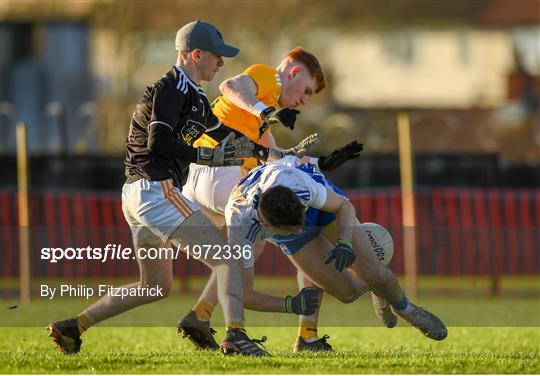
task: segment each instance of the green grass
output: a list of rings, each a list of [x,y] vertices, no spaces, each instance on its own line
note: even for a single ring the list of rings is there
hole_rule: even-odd
[[[471,287],[467,295],[451,296],[432,293],[421,295],[416,303],[429,308],[443,319],[448,326],[461,327],[540,327],[540,299],[536,297],[525,297],[518,295],[507,295],[499,297],[488,297],[482,289],[477,295]],[[72,316],[92,304],[97,299],[71,298],[57,298],[50,300],[44,297],[33,297],[31,305],[22,305],[15,299],[0,298],[0,325],[10,327],[46,326],[49,322]],[[162,327],[175,324],[180,316],[195,303],[198,294],[204,286],[203,279],[198,278],[189,282],[193,292],[189,294],[179,294],[177,285],[170,297],[156,303],[144,306],[104,322],[104,326]],[[320,316],[320,325],[330,327],[372,327],[379,325],[373,313],[369,296],[364,296],[351,304],[343,304],[325,294]],[[296,327],[296,316],[277,313],[269,313],[246,311],[247,324],[251,327]],[[293,278],[256,278],[256,289],[280,296],[294,294],[297,287]],[[424,279],[424,285],[455,287],[472,285],[473,280],[465,278],[443,280],[436,285],[432,281]],[[213,317],[213,325],[223,326],[222,316],[218,308]],[[45,280],[51,286],[57,286],[63,281]],[[134,280],[125,281],[107,281],[117,286]],[[15,309],[7,309],[15,305],[19,307]],[[532,286],[531,280],[525,282]],[[533,279],[534,285],[539,280]],[[38,291],[39,284],[34,289]]]
[[[464,276],[445,276],[419,275],[418,284],[421,292],[442,291],[468,295],[486,295],[490,293],[491,278],[487,276],[476,275]],[[506,295],[518,295],[526,292],[540,294],[540,275],[502,275],[500,280],[502,293]],[[256,282],[259,287],[265,289],[288,289],[295,286],[295,278],[284,276],[276,277],[261,275],[257,275]],[[81,278],[70,279],[62,278],[45,278],[33,277],[31,281],[33,291],[39,291],[40,284],[57,285],[61,283],[72,283],[95,284],[97,280],[89,278],[85,279]],[[0,289],[18,289],[20,282],[18,278],[8,277],[0,277]],[[188,278],[188,285],[194,290],[201,290],[207,280],[207,276],[192,276]],[[121,279],[115,278],[100,278],[98,283],[112,283],[116,285],[133,281],[134,277]],[[180,277],[176,281],[175,289],[179,288]],[[402,276],[397,278],[403,283]]]
[[[540,327],[540,298],[525,298],[499,297],[495,298],[477,297],[429,297],[420,297],[415,303],[427,307],[440,317],[448,326],[463,327]],[[0,322],[3,327],[43,327],[52,321],[74,316],[90,305],[94,300],[71,298],[49,300],[36,298],[29,306],[21,305],[16,300],[2,299],[0,306]],[[128,326],[135,327],[163,327],[175,324],[180,316],[184,314],[196,301],[196,295],[172,296],[164,300],[138,308],[103,322],[102,325],[116,327]],[[372,308],[370,296],[363,296],[353,303],[344,304],[329,296],[325,296],[321,309],[319,321],[321,326],[334,327],[373,327],[379,325]],[[286,314],[245,311],[247,325],[251,327],[296,327],[297,323],[296,316]],[[218,305],[211,321],[218,327],[223,325],[222,315]],[[16,309],[8,308],[18,304]],[[284,296],[286,291],[278,295]]]
[[[256,338],[268,335],[267,350],[274,356],[263,359],[254,359],[242,357],[224,357],[220,354],[195,351],[191,343],[177,334],[174,326],[181,315],[194,304],[203,281],[193,280],[193,294],[179,295],[177,288],[172,296],[159,302],[138,308],[107,321],[85,333],[82,351],[79,355],[65,356],[55,350],[44,329],[49,322],[73,316],[92,303],[96,299],[67,298],[50,300],[34,296],[30,305],[22,305],[15,299],[0,298],[0,373],[275,373],[295,374],[324,373],[446,373],[540,373],[540,298],[512,296],[490,298],[481,293],[464,296],[438,296],[429,294],[420,297],[418,303],[438,314],[450,327],[448,338],[441,342],[435,342],[424,337],[416,330],[401,322],[397,328],[391,329],[380,328],[374,316],[369,297],[363,297],[351,304],[343,304],[328,296],[324,300],[321,312],[319,334],[330,334],[330,342],[336,351],[329,354],[295,354],[291,351],[296,335],[296,319],[294,315],[245,311],[249,335]],[[293,292],[295,288],[293,279],[271,279],[259,278],[256,288],[280,295]],[[224,334],[219,306],[214,313],[212,323],[218,331],[218,341]],[[460,284],[469,285],[471,281],[462,279]],[[47,281],[52,285],[59,282]]]
[[[295,338],[295,331],[290,328],[256,328],[249,330],[252,336],[268,335],[267,349],[274,355],[270,358],[225,357],[217,353],[194,351],[191,343],[177,335],[173,328],[120,328],[102,327],[91,330],[85,335],[82,353],[71,356],[65,356],[53,350],[53,346],[45,339],[45,331],[40,328],[2,328],[2,340],[0,348],[0,368],[3,373],[239,373],[286,373],[293,374],[324,373],[446,373],[527,373],[534,374],[540,372],[538,356],[539,346],[539,332],[537,328],[450,328],[449,337],[443,342],[434,342],[423,337],[412,328],[324,328],[322,332],[329,333],[336,352],[328,354],[293,354],[290,347]]]

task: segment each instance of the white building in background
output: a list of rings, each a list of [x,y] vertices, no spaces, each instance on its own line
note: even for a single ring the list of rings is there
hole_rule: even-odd
[[[508,75],[516,68],[515,55],[517,51],[531,74],[540,75],[540,27],[507,30],[454,28],[441,30],[425,28],[398,30],[356,30],[352,32],[323,29],[313,30],[308,34],[294,38],[289,34],[278,35],[271,43],[270,54],[261,61],[261,57],[253,53],[253,45],[244,40],[245,49],[242,58],[228,60],[214,82],[207,85],[210,95],[218,95],[217,86],[222,79],[240,73],[250,64],[263,62],[276,65],[289,49],[299,44],[316,53],[331,78],[330,90],[337,104],[348,107],[371,108],[393,108],[397,107],[458,109],[473,108],[493,108],[506,104],[508,97]],[[174,35],[174,30],[154,32],[144,31],[124,37],[124,42],[129,48],[119,48],[117,39],[107,29],[93,30],[92,46],[95,53],[90,55],[97,80],[105,85],[100,88],[105,92],[126,93],[127,86],[138,92],[170,66],[175,59],[171,40]],[[136,60],[136,74],[126,68]],[[234,39],[242,39],[237,34]]]
[[[335,100],[341,105],[366,108],[381,107],[466,108],[475,107],[496,107],[504,104],[507,98],[507,74],[514,69],[514,43],[510,34],[504,31],[484,30],[434,30],[421,29],[404,31],[369,31],[346,35],[334,35],[331,42],[327,43],[325,61],[330,64],[333,81],[331,89]],[[330,39],[327,33],[323,39]]]

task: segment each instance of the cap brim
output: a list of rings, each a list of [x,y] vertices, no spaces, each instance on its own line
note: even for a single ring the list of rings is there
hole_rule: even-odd
[[[224,45],[220,46],[213,51],[216,54],[225,57],[232,57],[236,56],[239,52],[240,50],[237,48],[226,44],[222,44]]]

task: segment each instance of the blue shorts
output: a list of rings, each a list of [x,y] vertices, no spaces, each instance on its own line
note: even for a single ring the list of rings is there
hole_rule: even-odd
[[[295,253],[320,235],[324,227],[333,222],[336,218],[335,214],[326,212],[319,209],[309,207],[306,212],[306,218],[304,226],[301,233],[287,236],[279,235],[273,235],[269,240],[277,244],[285,255],[291,255]],[[314,165],[308,163],[296,167],[309,174],[316,182],[324,185],[340,195],[345,196],[344,192],[327,180],[324,177],[316,168]]]

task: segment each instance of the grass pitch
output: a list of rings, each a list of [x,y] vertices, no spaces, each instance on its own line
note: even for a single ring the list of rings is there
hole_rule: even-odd
[[[358,373],[522,373],[537,374],[540,370],[538,357],[539,343],[539,332],[537,328],[450,328],[449,336],[445,341],[438,343],[425,338],[412,328],[323,328],[322,333],[331,333],[331,341],[336,351],[332,353],[303,354],[292,354],[291,346],[295,338],[295,331],[290,328],[253,328],[248,333],[253,336],[268,335],[267,348],[273,356],[269,358],[225,357],[217,353],[195,351],[191,343],[175,333],[174,328],[120,328],[102,327],[91,330],[83,336],[83,351],[76,355],[66,356],[54,351],[42,328],[3,328],[0,352],[0,366],[3,373],[233,373],[277,373],[300,374],[323,373],[341,374]]]
[[[321,310],[319,334],[330,334],[329,342],[336,350],[332,353],[310,353],[294,354],[291,349],[297,334],[295,315],[245,311],[249,337],[257,338],[267,335],[266,349],[273,355],[269,358],[225,357],[218,353],[196,351],[191,343],[176,333],[176,322],[196,300],[196,294],[178,295],[176,290],[172,297],[136,309],[109,320],[83,334],[82,352],[76,355],[66,356],[55,350],[44,328],[49,322],[67,318],[79,312],[94,301],[77,298],[67,298],[51,300],[35,297],[30,305],[9,309],[19,303],[14,299],[0,298],[0,373],[49,374],[53,373],[142,374],[176,373],[289,374],[315,374],[398,373],[402,374],[505,373],[540,374],[540,300],[536,297],[506,297],[490,298],[480,294],[462,297],[424,296],[417,302],[440,316],[449,326],[449,336],[442,343],[425,338],[415,329],[400,321],[398,328],[388,329],[379,327],[371,307],[371,299],[366,296],[351,304],[343,304],[326,295]],[[281,296],[295,291],[294,280],[276,279],[269,280],[267,286],[262,278],[260,288]],[[217,340],[222,340],[224,333],[219,306],[213,314],[212,324],[218,331]],[[203,287],[195,284],[194,294]]]

